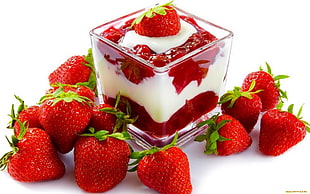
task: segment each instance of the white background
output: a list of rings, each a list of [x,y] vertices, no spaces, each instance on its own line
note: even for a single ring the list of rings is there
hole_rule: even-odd
[[[35,0],[14,0],[1,2],[0,21],[0,51],[1,55],[0,86],[0,156],[9,151],[9,147],[5,139],[5,135],[11,135],[11,131],[5,128],[9,119],[8,115],[12,103],[16,103],[13,94],[21,96],[29,106],[35,104],[49,87],[47,78],[50,73],[68,58],[73,55],[85,54],[90,46],[89,30],[98,25],[144,7],[155,4],[159,0],[117,0],[113,1],[95,0],[86,1],[66,0],[43,1]],[[179,7],[203,18],[233,31],[234,37],[228,76],[227,89],[231,89],[236,85],[240,85],[246,74],[257,69],[267,61],[272,66],[274,74],[286,74],[292,76],[282,82],[282,88],[288,91],[289,103],[294,103],[298,107],[305,103],[303,115],[305,120],[310,121],[310,105],[308,79],[310,33],[309,22],[310,14],[308,1],[268,0],[253,1],[239,0],[220,0],[216,1],[194,0],[189,1],[175,0],[175,4]],[[184,146],[183,150],[188,156],[190,161],[193,190],[193,194],[208,193],[217,194],[230,193],[247,194],[251,193],[282,194],[291,192],[300,193],[304,191],[310,192],[309,174],[310,170],[310,138],[308,134],[302,142],[281,156],[275,157],[264,156],[258,150],[258,138],[259,130],[257,127],[251,134],[254,142],[249,149],[242,153],[226,157],[203,155],[204,144],[192,142]],[[76,184],[73,175],[72,153],[62,156],[67,166],[67,172],[63,178],[55,181],[35,183],[23,183],[17,182],[10,177],[6,171],[0,173],[0,185],[2,191],[41,193],[84,193]],[[112,190],[105,193],[126,194],[157,193],[141,185],[135,173],[128,173],[126,179]]]

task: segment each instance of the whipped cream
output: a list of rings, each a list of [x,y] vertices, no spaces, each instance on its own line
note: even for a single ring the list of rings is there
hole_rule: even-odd
[[[157,54],[162,53],[170,49],[181,45],[185,43],[192,34],[197,32],[197,31],[194,26],[188,23],[183,20],[181,20],[181,28],[178,34],[172,36],[162,37],[150,37],[144,36],[137,34],[134,30],[128,31],[125,35],[123,39],[119,44],[122,46],[132,49],[134,46],[139,45],[145,45],[149,46],[150,49],[157,53]]]

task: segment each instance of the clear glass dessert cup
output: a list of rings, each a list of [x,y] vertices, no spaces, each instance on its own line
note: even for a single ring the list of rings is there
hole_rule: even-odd
[[[228,30],[213,24],[178,8],[175,8],[179,14],[193,18],[198,25],[209,32],[216,37],[216,40],[196,49],[173,61],[163,66],[155,66],[148,61],[134,54],[118,44],[102,36],[102,32],[112,27],[119,28],[126,22],[131,20],[141,14],[145,9],[140,10],[94,28],[90,32],[95,65],[97,76],[98,93],[100,103],[114,103],[118,92],[122,97],[122,101],[126,101],[130,103],[132,117],[138,115],[138,119],[135,123],[128,126],[128,130],[136,140],[136,143],[144,148],[149,148],[153,146],[161,147],[171,142],[176,132],[179,134],[178,145],[182,145],[191,140],[205,129],[205,128],[195,126],[200,122],[208,118],[216,108],[219,97],[223,90],[225,84],[231,48],[233,33]]]

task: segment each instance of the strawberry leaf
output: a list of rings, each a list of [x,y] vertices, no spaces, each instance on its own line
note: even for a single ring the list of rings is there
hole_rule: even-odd
[[[105,130],[102,130],[95,132],[93,128],[90,128],[89,131],[91,133],[86,133],[80,134],[80,136],[93,137],[94,137],[100,141],[104,141],[105,140],[109,137],[115,138],[121,140],[128,140],[132,139],[130,134],[128,132],[124,132],[118,133],[120,132],[109,134],[109,132]]]
[[[79,82],[75,84],[77,85],[82,85],[87,87],[95,91],[96,95],[97,95],[96,85],[96,81],[97,81],[95,72],[94,61],[93,57],[92,50],[91,48],[88,49],[88,53],[85,57],[84,55],[84,60],[88,63],[83,63],[83,64],[91,69],[91,72],[87,81],[88,82]]]
[[[291,77],[287,75],[279,75],[275,76],[272,72],[270,65],[266,62],[265,63],[267,70],[265,70],[261,67],[260,66],[259,70],[264,71],[265,71],[271,75],[273,77],[275,86],[278,88],[280,94],[280,98],[279,103],[283,103],[283,99],[288,99],[287,94],[287,92],[282,90],[280,86],[281,84],[280,85],[280,80],[285,79]]]
[[[77,85],[58,84],[54,86],[59,86],[53,93],[49,93],[44,96],[40,99],[39,104],[42,104],[44,101],[49,100],[53,100],[53,102],[51,106],[53,106],[59,102],[62,101],[69,103],[73,101],[76,101],[80,103],[84,103],[90,106],[93,104],[92,100],[84,96],[81,96],[75,92],[72,91],[64,92],[63,87],[66,86],[76,87]]]
[[[212,120],[206,120],[204,121],[203,121],[197,124],[197,127],[202,127],[202,126],[214,124],[214,121]]]
[[[155,13],[161,15],[166,15],[166,10],[170,8],[167,8],[167,6],[173,6],[173,4],[172,4],[174,0],[171,1],[162,5],[159,5],[148,10],[137,17],[132,23],[130,27],[131,29],[135,24],[139,24],[142,21],[144,17],[151,18],[155,16]]]
[[[25,105],[24,100],[22,100],[19,96],[15,95],[14,96],[19,102],[20,103],[16,111],[15,110],[14,104],[12,104],[11,109],[11,111],[9,115],[11,117],[11,121],[9,121],[7,128],[11,129],[13,128],[17,118],[18,118],[19,113],[24,110],[28,108],[28,107],[29,106]]]
[[[206,140],[207,136],[208,135],[201,135],[197,136],[194,140],[200,142],[202,142]]]
[[[0,169],[1,171],[5,170],[9,162],[10,157],[14,155],[14,151],[10,151],[6,153],[0,158]],[[9,141],[7,137],[6,137],[8,141]]]
[[[94,135],[95,138],[99,140],[105,140],[106,139],[106,135],[110,132],[103,130],[99,130],[101,131],[96,132]]]
[[[130,166],[135,166],[127,171],[132,172],[133,172],[137,170],[138,164],[142,159],[142,158],[146,156],[151,155],[159,151],[164,151],[172,147],[176,146],[176,143],[178,138],[178,134],[177,131],[173,139],[170,144],[167,145],[162,148],[159,148],[155,146],[147,150],[145,150],[138,152],[132,152],[130,156],[128,156],[132,159],[136,159],[135,161],[127,165]]]
[[[288,106],[287,111],[288,112],[296,116],[296,118],[303,122],[306,128],[306,131],[310,133],[310,123],[304,120],[303,121],[303,117],[301,115],[303,108],[304,104],[300,107],[297,114],[294,114],[294,104],[292,104]],[[283,103],[279,103],[277,107],[277,110],[278,108],[281,112],[283,110],[281,110],[283,107]]]
[[[281,79],[285,79],[291,77],[287,75],[276,75],[278,76],[274,76],[273,79],[276,81]]]
[[[293,114],[294,104],[290,104],[292,105],[289,105],[288,110],[288,112]]]
[[[218,132],[219,131],[213,131],[210,136],[210,140],[212,143],[216,142],[219,138],[220,136]]]
[[[109,135],[106,136],[111,137],[121,140],[127,140],[132,139],[130,134],[127,132],[122,132],[120,133],[113,133]]]
[[[218,142],[219,140],[219,142],[231,140],[231,139],[223,137],[224,136],[219,136]]]
[[[6,135],[5,137],[9,144],[12,150],[4,154],[0,159],[0,169],[1,171],[5,170],[8,164],[10,159],[13,155],[19,151],[19,148],[17,146],[18,142],[23,138],[27,130],[27,126],[26,128],[25,123],[27,122],[23,123],[18,120],[17,121],[20,126],[20,132],[17,138],[14,134],[13,136],[12,134],[11,139],[10,141]]]
[[[223,120],[218,123],[216,123],[216,121],[219,115],[219,113],[217,114],[212,116],[209,120],[203,121],[197,125],[203,126],[203,124],[207,124],[208,122],[208,127],[205,132],[205,134],[197,136],[195,139],[195,141],[201,142],[205,140],[206,142],[204,154],[218,154],[217,147],[217,142],[232,140],[222,136],[219,134],[219,130],[227,123],[231,121],[232,120]]]
[[[248,91],[242,91],[240,87],[234,87],[234,89],[229,91],[223,95],[222,95],[218,104],[222,104],[230,101],[230,104],[226,107],[228,108],[232,108],[235,102],[241,97],[245,97],[249,99],[253,99],[252,94],[255,94],[260,92],[263,90],[259,90],[252,92],[252,91],[254,88],[256,83],[254,79],[251,83],[250,87],[249,87]]]
[[[152,9],[153,12],[158,14],[161,15],[166,15],[166,11],[164,11],[168,8],[164,7],[156,7]]]
[[[114,107],[115,108],[107,107],[100,109],[100,111],[115,115],[117,119],[114,128],[114,132],[115,132],[122,127],[123,132],[124,131],[127,131],[127,125],[130,124],[134,123],[138,118],[138,114],[136,117],[132,118],[131,117],[131,109],[130,105],[126,100],[126,113],[125,113],[118,109],[118,103],[119,105],[121,95],[120,92],[119,92],[116,98],[116,101]]]

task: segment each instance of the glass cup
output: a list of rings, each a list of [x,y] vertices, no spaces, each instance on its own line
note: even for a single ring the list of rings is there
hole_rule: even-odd
[[[128,131],[135,138],[137,143],[144,148],[149,148],[153,146],[161,147],[171,142],[177,131],[179,136],[177,144],[180,146],[191,140],[206,128],[195,126],[200,122],[208,118],[216,108],[219,97],[221,94],[225,83],[229,60],[233,34],[232,32],[202,19],[176,7],[177,12],[182,16],[194,19],[198,26],[206,30],[216,37],[216,40],[202,46],[164,65],[155,65],[142,57],[136,55],[128,49],[104,37],[104,32],[113,26],[116,29],[121,28],[126,22],[131,21],[145,11],[145,9],[140,10],[109,22],[92,29],[90,33],[97,77],[98,90],[100,103],[115,103],[116,96],[120,93],[122,102],[127,101],[131,108],[131,116],[139,115],[135,123],[128,126]]]

